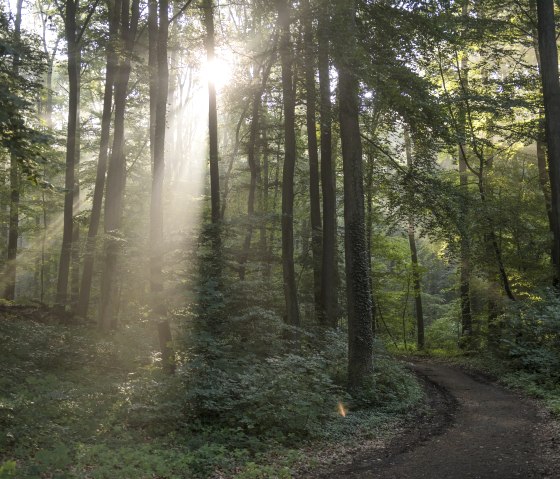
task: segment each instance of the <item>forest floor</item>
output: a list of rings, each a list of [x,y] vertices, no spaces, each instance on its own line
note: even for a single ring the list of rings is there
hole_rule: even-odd
[[[369,451],[362,451],[352,458],[352,463],[316,476],[321,478],[432,479],[469,479],[556,478],[560,477],[560,427],[537,401],[525,397],[521,393],[503,388],[484,375],[467,372],[458,367],[425,360],[415,360],[411,367],[425,383],[429,399],[429,412],[387,444]]]

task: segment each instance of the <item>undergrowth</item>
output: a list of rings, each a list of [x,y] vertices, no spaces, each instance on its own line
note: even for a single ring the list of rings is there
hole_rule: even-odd
[[[346,349],[343,333],[331,332],[321,336],[301,332],[298,349],[289,341],[278,340],[286,335],[284,323],[271,311],[250,307],[231,318],[227,334],[202,337],[208,333],[195,327],[196,317],[180,310],[174,319],[176,331],[192,330],[176,344],[178,367],[175,376],[163,374],[155,340],[155,326],[146,320],[125,324],[112,336],[102,336],[89,327],[45,324],[27,320],[0,319],[0,431],[0,478],[114,479],[235,477],[243,479],[292,477],[295,469],[314,462],[312,450],[386,434],[423,396],[420,388],[411,376],[392,361],[379,345],[376,354],[376,372],[363,398],[352,398],[344,392]],[[339,415],[342,406],[347,417]]]

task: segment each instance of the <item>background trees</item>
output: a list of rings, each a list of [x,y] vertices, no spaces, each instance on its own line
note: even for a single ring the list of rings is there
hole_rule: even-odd
[[[507,321],[535,302],[554,302],[546,289],[557,281],[555,163],[553,123],[554,85],[558,84],[553,2],[417,2],[312,0],[242,1],[232,4],[215,1],[106,0],[88,4],[39,0],[36,4],[13,2],[13,12],[2,11],[0,111],[1,145],[2,288],[5,299],[62,305],[70,323],[97,322],[104,333],[148,321],[172,325],[180,381],[195,398],[237,394],[241,378],[269,378],[266,368],[273,357],[278,369],[299,368],[324,379],[327,388],[369,391],[380,368],[374,360],[375,338],[396,350],[461,346],[468,351],[510,351],[512,331],[530,329],[525,320]],[[197,413],[209,422],[217,413],[208,399]],[[172,358],[167,329],[160,348]],[[535,336],[549,349],[550,331]],[[219,389],[209,378],[212,374],[225,378]],[[348,353],[340,352],[340,334],[348,344]],[[328,359],[347,368],[327,369]]]

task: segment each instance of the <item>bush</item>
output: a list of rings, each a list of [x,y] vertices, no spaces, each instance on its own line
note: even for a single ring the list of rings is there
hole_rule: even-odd
[[[549,378],[560,381],[560,298],[553,293],[546,293],[541,300],[521,303],[511,306],[508,310],[500,319],[501,339],[500,343],[502,353],[506,355],[518,369],[539,375],[541,381],[545,381]]]

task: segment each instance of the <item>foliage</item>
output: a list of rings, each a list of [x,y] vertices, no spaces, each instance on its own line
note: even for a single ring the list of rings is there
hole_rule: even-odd
[[[44,58],[37,44],[37,39],[28,35],[16,34],[2,5],[0,9],[0,145],[8,152],[16,157],[23,168],[24,173],[37,181],[38,174],[37,167],[45,161],[43,154],[49,137],[32,126],[31,120],[34,116],[34,98],[40,90],[39,80],[45,68]]]
[[[499,324],[500,334],[500,350],[508,357],[513,367],[535,375],[535,378],[542,382],[558,383],[560,379],[560,299],[553,291],[544,293],[538,300],[524,302],[519,305],[511,306],[505,314],[501,316]]]

